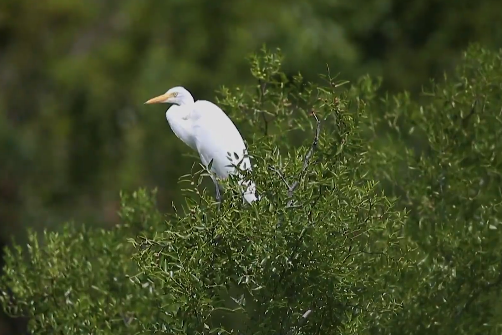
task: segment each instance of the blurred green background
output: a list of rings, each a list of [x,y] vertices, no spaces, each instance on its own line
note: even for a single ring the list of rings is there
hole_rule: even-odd
[[[228,86],[249,84],[251,79],[247,57],[265,44],[270,48],[280,47],[285,57],[285,70],[292,75],[300,71],[307,79],[316,80],[329,64],[332,75],[338,73],[340,79],[354,80],[366,73],[384,78],[383,90],[392,92],[408,90],[417,95],[430,78],[438,78],[452,69],[468,44],[475,41],[492,48],[502,47],[502,2],[495,0],[472,1],[464,0],[357,0],[347,1],[325,0],[298,1],[228,0],[213,1],[203,0],[1,0],[0,6],[0,241],[7,244],[11,237],[22,238],[27,227],[36,229],[53,228],[67,220],[105,226],[117,223],[119,190],[131,190],[141,186],[160,188],[158,202],[163,210],[169,210],[171,202],[179,200],[178,177],[189,172],[195,160],[188,155],[187,147],[173,135],[164,117],[168,105],[146,107],[142,103],[176,85],[184,85],[199,99],[215,100],[215,91],[222,85]],[[10,334],[16,325],[6,319],[0,325],[0,334]]]

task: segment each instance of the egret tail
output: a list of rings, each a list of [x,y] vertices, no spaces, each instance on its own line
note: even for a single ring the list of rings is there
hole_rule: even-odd
[[[259,200],[259,196],[256,195],[256,187],[254,183],[249,181],[241,181],[240,184],[242,186],[247,186],[246,191],[245,191],[243,196],[245,201],[250,204],[255,201]]]

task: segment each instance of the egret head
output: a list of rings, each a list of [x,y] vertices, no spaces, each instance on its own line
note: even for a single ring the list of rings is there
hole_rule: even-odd
[[[149,100],[145,102],[145,104],[164,103],[170,103],[180,105],[191,103],[194,103],[194,100],[190,92],[183,87],[177,86],[170,89],[165,93]]]

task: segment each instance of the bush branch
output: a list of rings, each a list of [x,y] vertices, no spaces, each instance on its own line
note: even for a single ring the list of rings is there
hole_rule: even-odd
[[[495,287],[499,287],[502,283],[502,271],[500,271],[498,276],[496,280],[490,283],[488,283],[473,293],[469,298],[465,304],[456,315],[456,321],[458,322],[463,314],[463,313],[467,311],[474,302],[474,301],[480,297],[482,293],[485,293],[489,291]]]
[[[292,197],[295,190],[296,190],[310,163],[310,160],[313,154],[317,147],[319,139],[320,133],[321,124],[320,120],[317,116],[313,110],[312,113],[316,121],[316,128],[313,141],[311,146],[309,150],[305,156],[302,169],[299,175],[297,180],[292,184],[290,186],[288,190],[288,197]]]

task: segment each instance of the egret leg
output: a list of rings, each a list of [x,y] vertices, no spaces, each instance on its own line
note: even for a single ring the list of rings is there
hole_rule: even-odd
[[[212,179],[214,183],[215,187],[215,191],[216,195],[215,196],[218,203],[218,208],[222,207],[221,206],[222,198],[220,189],[217,181],[215,177],[213,176],[211,176]]]
[[[221,205],[222,199],[220,190],[217,184],[216,187],[216,199],[219,204],[220,205]]]

